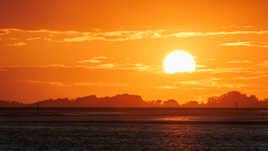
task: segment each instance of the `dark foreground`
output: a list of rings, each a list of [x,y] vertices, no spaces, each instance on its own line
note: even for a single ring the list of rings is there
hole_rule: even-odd
[[[266,111],[234,111],[230,110],[226,111],[189,111],[185,112],[168,110],[151,111],[145,110],[133,111],[120,110],[114,111],[102,110],[98,112],[90,110],[82,111],[67,111],[51,110],[36,114],[28,110],[17,110],[15,115],[14,110],[2,111],[0,119],[0,151],[15,150],[24,150],[28,151],[35,150],[41,151],[52,150],[93,150],[108,151],[112,150],[117,151],[136,151],[143,150],[154,151],[161,150],[165,151],[169,150],[188,151],[209,151],[213,150],[218,151],[243,150],[241,151],[252,150],[267,150],[268,146],[268,125],[266,122]]]

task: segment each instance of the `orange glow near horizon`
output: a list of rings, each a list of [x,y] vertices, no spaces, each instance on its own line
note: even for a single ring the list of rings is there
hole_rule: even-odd
[[[45,1],[25,0],[0,1],[1,12],[0,17],[0,81],[1,85],[0,100],[19,100],[27,103],[50,98],[66,97],[73,98],[95,94],[100,97],[105,96],[111,96],[124,93],[141,95],[145,101],[160,99],[164,100],[175,99],[183,103],[191,100],[206,101],[209,96],[219,95],[231,91],[240,91],[247,94],[254,94],[260,98],[268,98],[268,19],[268,0],[247,0],[225,1],[199,0],[185,0],[173,1],[151,0],[141,1],[133,0],[63,1],[49,0]],[[185,53],[177,55],[176,50],[185,50]]]

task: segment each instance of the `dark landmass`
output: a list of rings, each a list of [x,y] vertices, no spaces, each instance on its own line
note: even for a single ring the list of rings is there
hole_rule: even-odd
[[[180,104],[179,101],[173,100],[173,99],[165,101],[161,100],[157,100],[147,101],[143,100],[141,96],[137,95],[123,94],[110,97],[97,97],[94,95],[87,96],[74,99],[63,98],[53,99],[49,99],[41,101],[36,102],[31,104],[25,104],[21,102],[17,101],[12,101],[0,100],[0,108],[19,108],[23,107],[38,108],[112,108],[117,107],[124,108],[140,108],[144,107],[157,108],[170,108],[168,107],[175,108],[268,108],[268,98],[260,100],[254,95],[249,96],[245,94],[241,93],[237,91],[232,91],[219,96],[215,96],[209,97],[206,103],[201,103],[201,104],[196,101],[190,101],[184,104]]]

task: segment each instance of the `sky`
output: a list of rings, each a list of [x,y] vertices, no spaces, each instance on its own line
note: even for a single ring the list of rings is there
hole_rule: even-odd
[[[162,99],[175,99],[181,102],[192,100],[205,101],[207,97],[220,94],[234,90],[249,94],[254,94],[259,98],[268,98],[268,1],[264,0],[150,0],[76,0],[48,0],[44,1],[28,0],[2,0],[0,4],[0,85],[0,99],[11,100],[18,100],[28,103],[39,100],[51,98],[66,97],[72,98],[94,94],[98,96],[108,96],[125,93],[141,95],[145,100]],[[183,50],[194,56],[196,63],[196,71],[189,73],[166,74],[163,69],[163,59],[173,50]]]

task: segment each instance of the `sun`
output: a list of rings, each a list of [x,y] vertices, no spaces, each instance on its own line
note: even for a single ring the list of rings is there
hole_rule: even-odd
[[[192,55],[184,51],[178,50],[177,50],[168,54],[165,58],[163,64],[165,73],[172,74],[178,72],[191,72],[195,71],[195,61]]]

